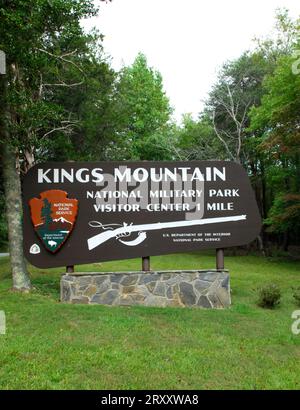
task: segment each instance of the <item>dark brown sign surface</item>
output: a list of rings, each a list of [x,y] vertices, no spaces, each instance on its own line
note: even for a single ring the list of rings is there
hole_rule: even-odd
[[[247,244],[256,238],[261,228],[261,221],[252,189],[247,175],[242,167],[232,162],[216,161],[193,161],[189,162],[113,162],[87,163],[45,163],[34,166],[25,177],[23,184],[24,230],[24,248],[26,257],[30,263],[41,268],[72,265],[112,260],[213,248],[223,248]]]

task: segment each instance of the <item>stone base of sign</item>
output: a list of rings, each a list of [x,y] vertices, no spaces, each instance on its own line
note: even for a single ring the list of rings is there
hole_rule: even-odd
[[[129,306],[137,305],[163,307],[187,307],[210,308],[224,308],[229,307],[231,302],[230,291],[229,273],[227,271],[205,270],[191,271],[177,271],[143,272],[79,273],[66,274],[61,277],[61,301],[69,303],[100,304],[106,305]]]

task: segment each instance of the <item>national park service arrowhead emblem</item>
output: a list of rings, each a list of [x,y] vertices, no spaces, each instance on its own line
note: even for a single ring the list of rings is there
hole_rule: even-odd
[[[66,241],[73,229],[77,217],[78,207],[78,199],[69,199],[67,192],[60,190],[48,190],[41,193],[39,198],[33,198],[29,200],[29,204],[31,213],[31,219],[35,230],[38,236],[47,250],[53,253],[56,253]]]

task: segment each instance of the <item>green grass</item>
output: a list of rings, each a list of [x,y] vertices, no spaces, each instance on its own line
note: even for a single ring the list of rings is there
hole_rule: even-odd
[[[255,256],[226,257],[226,267],[231,271],[232,307],[226,310],[207,310],[172,308],[112,307],[62,304],[58,302],[60,269],[45,271],[30,267],[35,291],[29,294],[20,294],[10,291],[11,283],[7,258],[0,258],[0,309],[5,310],[7,322],[7,334],[0,337],[0,389],[300,389],[300,337],[291,333],[291,314],[296,308],[292,295],[292,287],[298,286],[300,277],[300,263],[296,261],[268,259]],[[181,269],[210,268],[214,266],[214,259],[212,255],[192,253],[151,258],[152,269]],[[258,286],[270,282],[278,284],[284,294],[280,307],[273,310],[260,309],[256,304]],[[131,270],[140,268],[140,260],[128,260],[77,267],[84,271]]]

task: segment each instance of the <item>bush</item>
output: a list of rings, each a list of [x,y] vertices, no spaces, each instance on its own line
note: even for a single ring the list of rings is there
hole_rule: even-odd
[[[298,288],[293,288],[293,294],[294,300],[297,306],[300,307],[300,287],[296,287]]]
[[[258,304],[260,307],[272,309],[279,305],[281,297],[281,291],[280,289],[277,285],[273,284],[267,284],[259,289],[258,292],[259,293]]]

